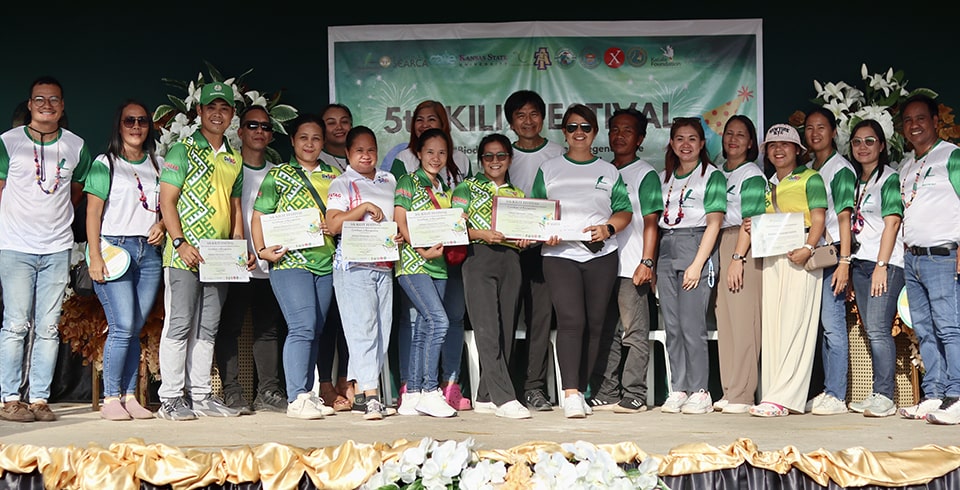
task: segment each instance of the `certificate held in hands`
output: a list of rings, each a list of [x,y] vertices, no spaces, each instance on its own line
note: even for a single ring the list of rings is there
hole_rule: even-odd
[[[345,221],[342,228],[340,244],[343,259],[348,262],[357,262],[361,263],[399,261],[399,252],[395,237],[397,233],[397,223],[388,221],[381,222],[365,221]]]
[[[493,203],[491,226],[494,230],[501,233],[508,239],[520,240],[522,239],[542,241],[546,241],[552,236],[548,227],[548,223],[559,219],[560,209],[559,201],[546,199],[516,198],[496,196]]]
[[[201,282],[249,282],[250,274],[247,268],[247,240],[218,239],[200,239],[198,250],[203,259],[199,266],[199,278]]]
[[[771,214],[762,214],[751,218],[751,246],[753,257],[758,258],[785,254],[800,247],[805,243],[804,220],[803,213],[773,213]]]
[[[321,221],[319,209],[315,208],[304,209],[261,215],[261,225],[265,246],[270,247],[280,244],[289,250],[297,250],[325,245],[325,237],[321,230]]]
[[[439,243],[445,245],[465,245],[469,242],[466,224],[462,210],[458,208],[439,209],[406,212],[407,226],[411,241],[410,245],[416,248],[430,248]]]

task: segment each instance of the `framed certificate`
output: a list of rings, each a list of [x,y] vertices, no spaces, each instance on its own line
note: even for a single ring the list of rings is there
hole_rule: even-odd
[[[410,211],[406,213],[407,226],[410,237],[411,246],[428,248],[440,243],[444,245],[465,245],[469,242],[466,224],[463,214],[463,210],[458,208],[441,209],[418,211]]]
[[[341,233],[340,247],[343,258],[347,262],[382,262],[399,260],[399,250],[395,238],[397,231],[397,223],[390,221],[379,222],[367,221],[344,221]]]
[[[507,238],[516,240],[523,239],[547,241],[551,235],[547,233],[547,222],[559,220],[560,212],[559,201],[543,199],[519,198],[496,196],[493,202],[491,227],[502,234]]]
[[[271,247],[280,244],[290,250],[296,250],[321,246],[325,245],[325,237],[321,230],[321,220],[319,210],[316,207],[270,214],[263,214],[260,218],[265,247]]]
[[[803,213],[773,213],[757,215],[751,218],[751,246],[753,258],[765,257],[785,254],[790,251],[799,248],[805,243],[804,220]]]
[[[200,239],[198,250],[203,259],[199,266],[199,276],[201,282],[249,282],[250,273],[247,269],[248,248],[246,240],[226,240]]]

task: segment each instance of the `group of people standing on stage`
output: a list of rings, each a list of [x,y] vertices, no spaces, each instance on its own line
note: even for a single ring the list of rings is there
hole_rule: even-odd
[[[74,207],[85,192],[90,275],[107,318],[101,417],[114,421],[155,417],[136,398],[141,329],[161,290],[165,312],[160,348],[159,418],[177,420],[277,411],[299,419],[319,419],[347,409],[375,421],[394,414],[451,417],[466,409],[519,420],[552,408],[546,385],[552,328],[562,391],[556,395],[566,418],[583,418],[599,409],[632,414],[647,410],[649,346],[654,291],[666,336],[670,378],[662,413],[748,413],[758,417],[855,412],[878,418],[898,413],[894,398],[896,351],[890,329],[904,284],[924,364],[923,400],[898,414],[939,424],[960,424],[960,327],[957,246],[960,236],[960,151],[937,136],[938,104],[920,95],[902,105],[903,134],[916,152],[897,168],[889,161],[886,136],[878,122],[865,119],[852,130],[848,161],[836,147],[837,119],[819,107],[807,114],[802,133],[787,124],[773,124],[760,143],[754,123],[742,114],[730,117],[722,132],[722,162],[712,162],[700,118],[674,118],[661,172],[640,158],[648,118],[634,109],[617,109],[605,123],[613,158],[609,163],[592,151],[602,124],[589,106],[573,103],[561,117],[563,144],[542,137],[547,104],[533,90],[514,91],[502,106],[515,140],[499,133],[486,134],[478,145],[475,167],[454,145],[445,108],[438,101],[423,101],[411,113],[409,146],[381,166],[375,131],[354,124],[349,107],[331,103],[319,113],[303,113],[286,126],[293,152],[289,162],[266,161],[275,126],[266,108],[252,105],[239,114],[241,148],[232,148],[224,136],[236,114],[234,92],[226,83],[204,84],[197,107],[200,129],[158,156],[151,113],[143,103],[128,99],[118,107],[106,152],[93,158],[83,140],[60,125],[65,100],[59,81],[43,76],[30,85],[29,121],[0,135],[0,280],[3,286],[4,318],[0,339],[1,419],[20,422],[57,420],[47,404],[59,342],[57,329],[69,268]],[[557,200],[561,227],[579,232],[580,239],[508,239],[492,225],[496,197]],[[336,238],[348,221],[396,222],[399,261],[350,262]],[[470,243],[457,259],[455,246],[412,247],[407,213],[444,208],[462,209]],[[868,338],[874,376],[871,396],[847,403],[848,338],[845,305],[851,288]],[[247,240],[249,283],[201,282],[198,273],[201,239]],[[324,245],[295,250],[264,241],[263,215],[318,208]],[[770,212],[803,214],[804,243],[785,254],[754,258],[751,245],[754,222]],[[245,401],[238,379],[238,337],[248,309],[252,317],[257,387],[253,403]],[[459,377],[465,324],[473,329],[481,366],[474,404],[462,394]],[[400,403],[388,407],[379,391],[381,373],[394,332],[400,361]],[[715,307],[722,397],[714,402],[709,385],[708,317]],[[510,374],[520,317],[526,328],[527,360],[522,387]],[[821,325],[824,392],[808,400]],[[833,245],[839,258],[835,264],[810,268],[815,250]],[[22,360],[30,351],[28,400],[21,401]],[[106,265],[118,248],[131,259],[122,273]],[[217,365],[224,397],[213,395],[212,366]]]

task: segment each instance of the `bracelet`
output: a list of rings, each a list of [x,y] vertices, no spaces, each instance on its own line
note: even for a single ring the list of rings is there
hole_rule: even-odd
[[[257,252],[258,256],[260,252],[264,251],[267,247],[265,246],[257,250]]]
[[[842,258],[838,260],[839,265],[840,264],[845,264],[849,265],[851,262],[849,258]]]
[[[849,261],[851,258],[850,254],[846,256],[840,255],[838,257],[839,260],[847,260],[849,263]]]

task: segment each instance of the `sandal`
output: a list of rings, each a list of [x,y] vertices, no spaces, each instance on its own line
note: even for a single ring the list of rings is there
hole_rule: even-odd
[[[781,405],[769,402],[762,402],[749,408],[749,413],[754,416],[761,417],[783,417],[789,415],[789,410]]]
[[[353,407],[353,402],[349,400],[345,397],[338,394],[331,406],[337,412],[350,411]]]
[[[333,384],[329,382],[323,382],[320,386],[320,396],[323,401],[324,405],[331,407],[335,407],[336,402],[338,398],[340,398]]]
[[[351,407],[356,393],[355,387],[355,383],[351,381],[346,380],[346,378],[340,377],[336,385],[336,391],[339,395],[348,400],[351,405]]]

